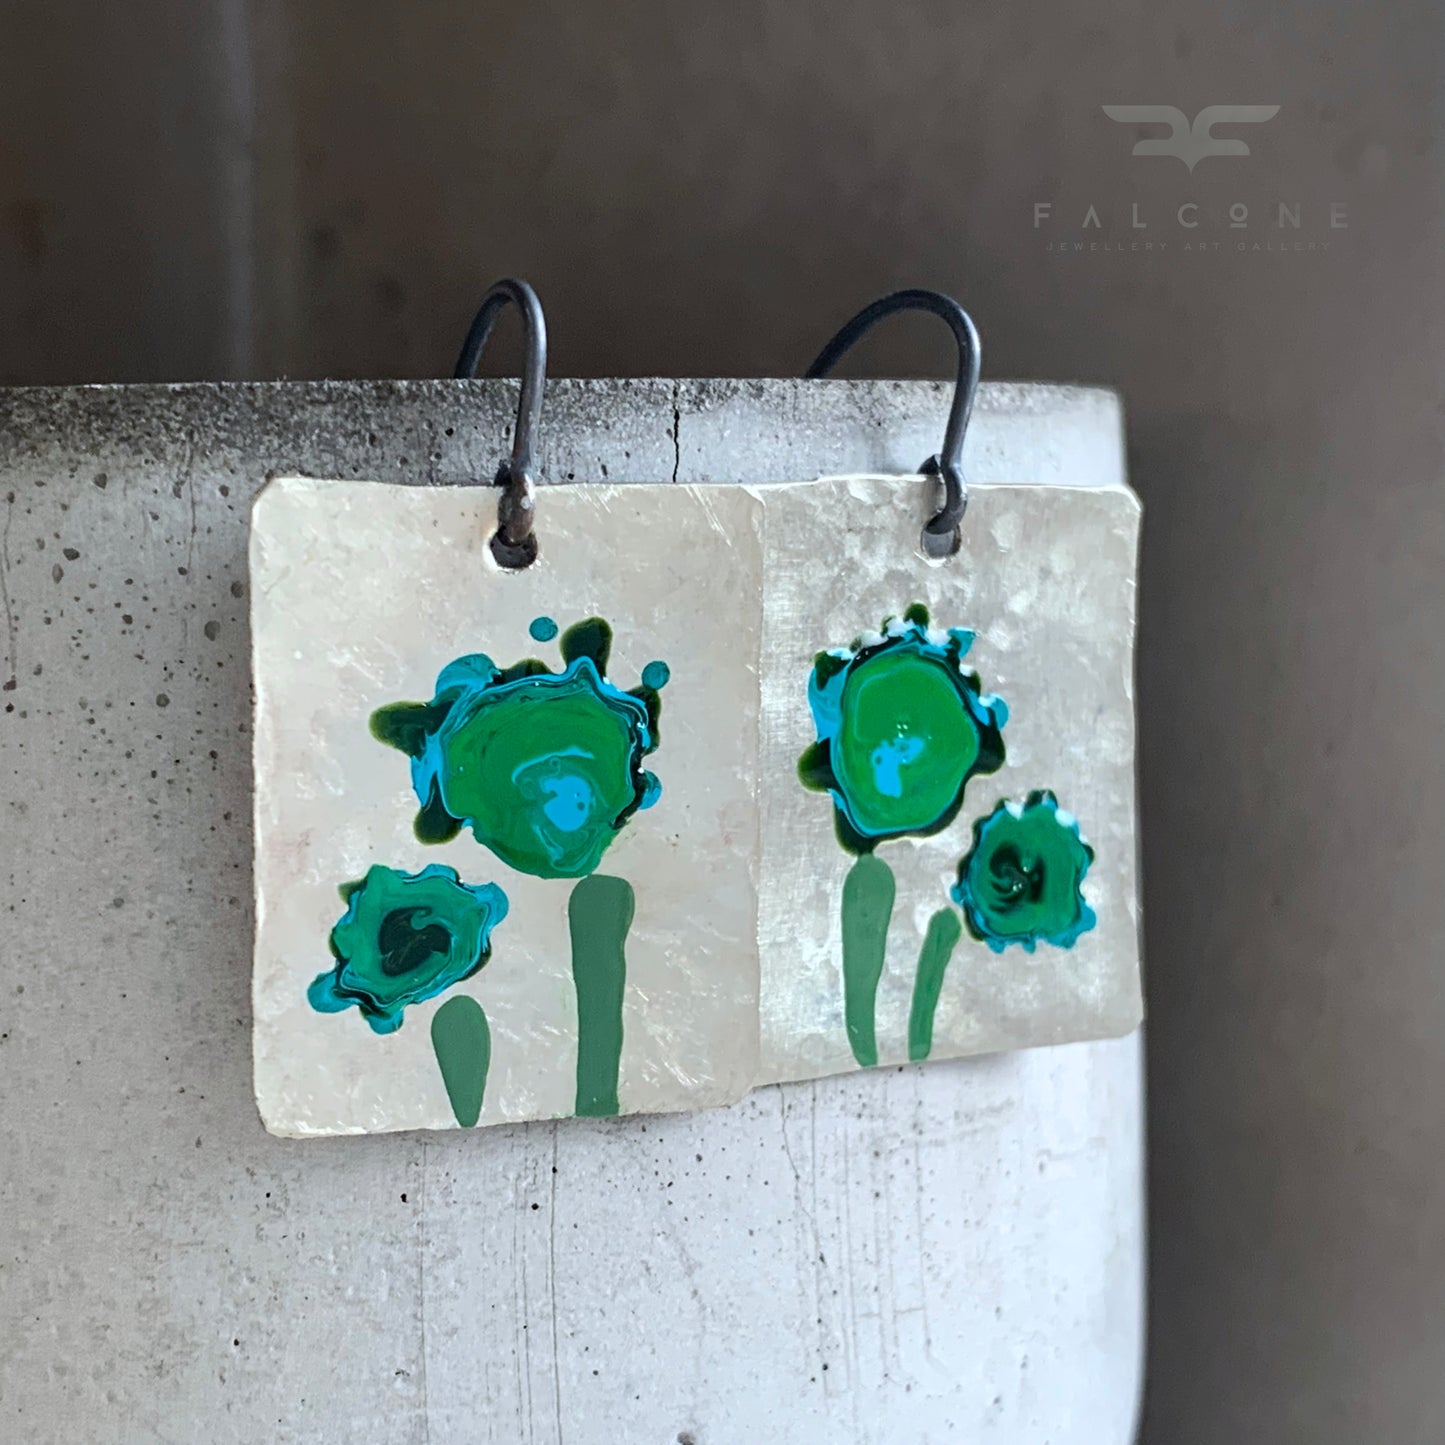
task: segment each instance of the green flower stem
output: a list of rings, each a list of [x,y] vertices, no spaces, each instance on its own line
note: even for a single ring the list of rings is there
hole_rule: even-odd
[[[861,1066],[870,1067],[877,1063],[875,1024],[876,993],[885,961],[887,935],[895,898],[895,878],[886,862],[870,853],[859,857],[844,881],[841,906],[843,963],[846,1028],[854,1057]]]
[[[446,1001],[434,1014],[431,1026],[432,1043],[456,1120],[463,1127],[474,1127],[480,1115],[490,1061],[491,1045],[489,1028],[483,1009],[470,995],[458,994]]]
[[[578,1019],[575,1113],[579,1116],[610,1116],[619,1113],[618,1076],[623,1037],[622,1013],[626,974],[625,943],[634,915],[635,899],[631,886],[624,879],[593,874],[580,880],[571,892],[568,911]]]
[[[951,908],[938,910],[930,919],[917,965],[909,1023],[909,1058],[914,1061],[926,1060],[931,1052],[934,1020],[946,971],[953,952],[962,934],[962,925],[957,914]]]

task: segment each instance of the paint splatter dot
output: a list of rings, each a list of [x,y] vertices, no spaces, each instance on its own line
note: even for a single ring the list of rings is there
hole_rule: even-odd
[[[534,619],[529,626],[530,636],[535,640],[541,642],[551,641],[558,634],[558,624],[551,617],[541,616]]]
[[[655,690],[660,690],[666,685],[670,678],[670,668],[666,663],[660,660],[653,660],[644,667],[641,674],[641,679],[644,685]]]

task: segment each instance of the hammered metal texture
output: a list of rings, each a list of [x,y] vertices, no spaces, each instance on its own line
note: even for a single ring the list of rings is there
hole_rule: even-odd
[[[468,991],[482,1003],[491,1026],[492,1053],[482,1123],[555,1117],[573,1112],[577,1027],[566,912],[572,880],[535,878],[510,868],[465,831],[446,845],[422,846],[411,831],[417,807],[406,758],[378,744],[367,729],[371,710],[389,701],[430,698],[436,673],[458,656],[485,651],[503,662],[548,652],[527,630],[540,614],[568,623],[599,614],[615,627],[610,673],[628,687],[654,658],[668,661],[673,677],[662,693],[662,746],[646,762],[663,780],[660,800],[628,821],[606,854],[602,870],[632,883],[637,908],[629,939],[619,1095],[622,1112],[659,1112],[735,1101],[757,1077],[756,788],[758,606],[737,603],[761,595],[758,502],[743,489],[670,486],[590,486],[547,490],[540,506],[541,557],[520,572],[499,569],[486,543],[495,525],[495,498],[486,490],[278,479],[260,495],[252,516],[252,622],[257,694],[256,822],[255,1085],[261,1113],[274,1133],[317,1134],[456,1127],[428,1035],[429,1018],[446,998]],[[486,967],[439,998],[410,1006],[398,1032],[379,1038],[354,1011],[321,1016],[307,1002],[306,985],[330,964],[325,939],[340,913],[337,884],[362,877],[373,862],[414,873],[430,862],[453,866],[466,882],[499,882],[511,903]]]

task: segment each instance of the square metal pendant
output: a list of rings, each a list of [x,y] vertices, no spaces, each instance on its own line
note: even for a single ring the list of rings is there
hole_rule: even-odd
[[[255,1086],[266,1126],[286,1135],[342,1133],[708,1106],[739,1097],[756,1079],[756,676],[762,588],[758,501],[742,489],[652,485],[549,488],[538,562],[518,572],[500,569],[487,546],[496,504],[488,490],[276,479],[255,503],[251,552],[256,708]]]
[[[762,1078],[795,1080],[867,1065],[989,1052],[1128,1032],[1141,1018],[1133,685],[1138,501],[1126,487],[974,486],[954,557],[925,557],[919,536],[937,490],[929,478],[847,478],[765,489],[760,916]]]

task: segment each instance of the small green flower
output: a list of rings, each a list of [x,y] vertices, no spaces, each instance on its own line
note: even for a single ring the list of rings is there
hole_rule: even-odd
[[[975,822],[972,848],[959,864],[958,880],[950,895],[962,907],[970,933],[997,953],[1013,942],[1032,952],[1040,940],[1065,949],[1096,924],[1096,916],[1082,897],[1081,886],[1095,852],[1081,837],[1075,817],[1060,808],[1052,791],[1031,791],[1024,803],[1000,802],[989,816]]]
[[[668,674],[663,663],[649,663],[640,687],[624,692],[605,678],[612,633],[605,622],[593,617],[566,630],[560,642],[565,668],[556,674],[535,658],[502,669],[482,653],[457,659],[441,671],[431,703],[399,703],[378,709],[371,719],[373,735],[411,756],[413,785],[422,807],[415,829],[422,842],[446,842],[465,827],[507,864],[532,876],[577,878],[591,873],[629,817],[656,802],[662,787],[641,762],[658,747],[659,691]]]
[[[914,603],[901,619],[887,618],[880,633],[855,639],[850,647],[818,653],[809,680],[808,697],[818,736],[799,762],[800,779],[807,788],[832,794],[838,838],[845,850],[862,856],[883,841],[907,835],[928,836],[945,828],[959,812],[968,778],[997,771],[1005,759],[1002,731],[1009,713],[1003,699],[982,693],[977,673],[961,665],[975,635],[966,629],[932,629],[926,608]]]
[[[322,1013],[339,1012],[354,1004],[376,1034],[390,1033],[401,1027],[405,1006],[433,997],[477,972],[490,956],[490,932],[508,913],[508,900],[496,884],[469,885],[461,883],[455,870],[434,863],[413,876],[381,865],[373,865],[363,880],[342,885],[340,893],[348,908],[330,933],[330,947],[336,962],[332,970],[318,975],[307,991],[311,1006]]]

